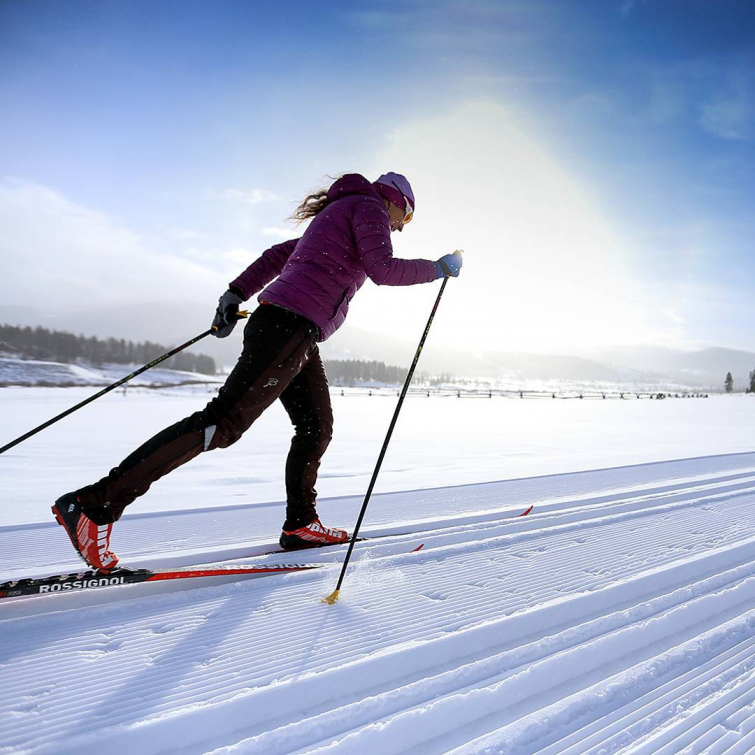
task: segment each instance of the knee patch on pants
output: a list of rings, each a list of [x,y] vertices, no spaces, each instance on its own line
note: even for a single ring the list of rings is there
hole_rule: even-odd
[[[203,447],[203,451],[207,451],[210,450],[210,446],[215,435],[217,429],[217,425],[212,425],[205,428],[204,430]]]
[[[203,451],[208,451],[220,448],[227,448],[239,440],[243,434],[245,428],[241,429],[235,428],[228,423],[221,423],[223,424],[207,426],[204,431]]]

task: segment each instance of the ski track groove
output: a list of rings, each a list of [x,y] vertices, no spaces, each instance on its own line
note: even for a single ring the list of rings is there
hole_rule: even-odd
[[[513,652],[507,651],[478,660],[472,660],[451,670],[410,683],[406,687],[383,692],[319,716],[318,727],[322,729],[326,724],[326,719],[338,719],[348,721],[352,727],[361,720],[366,724],[379,719],[382,725],[386,725],[388,714],[392,713],[391,699],[398,695],[404,704],[396,711],[403,715],[407,709],[407,703],[411,702],[415,709],[421,710],[421,704],[456,695],[460,692],[487,686],[512,676],[526,665],[541,659],[549,653],[557,652],[559,648],[552,640],[550,644],[532,643]],[[286,752],[279,732],[271,732],[254,738],[254,752]],[[612,616],[591,622],[596,627],[588,632],[580,629],[581,640],[599,636],[623,627],[626,621],[611,624]],[[669,608],[662,605],[652,610],[648,609],[642,620]],[[506,658],[517,655],[521,657],[507,664]],[[567,648],[572,645],[567,638],[561,641]],[[655,599],[655,603],[663,603],[668,596]],[[750,576],[755,572],[755,567],[746,567]],[[676,597],[676,603],[672,603],[671,609],[684,600]],[[740,575],[729,579],[728,585],[732,579],[742,579]],[[292,724],[285,728],[292,729],[297,725]],[[681,593],[687,592],[683,589],[674,592]],[[450,684],[444,678],[451,680]]]
[[[315,752],[488,751],[560,753],[605,752],[748,752],[755,745],[755,638],[755,612],[747,610],[755,598],[754,540],[749,526],[755,513],[755,474],[745,455],[740,469],[698,479],[660,481],[651,486],[540,501],[528,518],[516,518],[511,501],[500,501],[502,509],[438,522],[435,530],[359,544],[339,605],[322,607],[318,600],[332,589],[343,552],[301,552],[265,558],[331,564],[323,570],[159,595],[97,593],[99,602],[77,609],[72,595],[27,599],[29,615],[0,619],[0,752],[76,752],[93,743],[114,753],[150,750],[150,735],[168,732],[182,752]],[[223,734],[201,742],[202,722],[221,722]],[[287,688],[298,684],[307,694],[306,711]],[[15,528],[22,541],[50,527]],[[562,681],[553,691],[542,680],[557,673]],[[407,553],[407,544],[422,541],[426,547],[420,553]],[[57,694],[51,679],[65,679],[65,694]],[[193,553],[193,563],[207,562],[212,553]],[[632,646],[645,655],[628,657],[625,648]]]
[[[554,502],[533,497],[521,503],[522,509],[531,503],[535,504],[540,517],[567,514],[575,505],[579,507],[578,515],[591,520],[593,511],[598,515],[601,508],[618,508],[623,505],[656,507],[663,498],[680,496],[684,501],[690,493],[716,488],[723,489],[727,483],[735,481],[747,492],[755,491],[755,474],[745,472],[735,475],[724,475],[718,478],[687,481],[666,485],[615,492],[609,495],[577,500],[554,497]],[[44,553],[53,556],[48,562],[49,567],[61,565],[61,570],[80,571],[82,567],[81,561],[71,560],[70,545],[62,538],[56,522],[46,522],[36,525],[21,525],[0,527],[0,535],[8,535],[7,539],[0,537],[0,570],[11,573],[11,577],[32,576],[36,574],[14,574],[11,565],[16,563],[18,548],[39,547],[39,538],[44,540]],[[146,521],[151,528],[155,519],[165,518],[174,530],[172,542],[178,550],[189,548],[197,538],[193,521],[197,514],[193,512],[186,515],[189,523],[182,523],[176,512],[162,514],[138,514],[126,521],[131,531],[124,548],[118,539],[118,553],[131,555],[131,561],[141,554],[150,554],[153,540],[140,531],[140,524]],[[253,519],[256,507],[237,507],[225,510],[209,509],[208,535],[215,536],[217,543],[243,551],[244,545],[238,541],[237,536],[226,534],[243,531],[244,525],[234,522],[234,526],[228,527],[224,517],[228,517],[230,521],[242,516]],[[489,519],[493,524],[503,516],[510,517],[517,513],[509,504],[505,511],[500,509],[479,515]],[[180,565],[193,565],[201,562],[195,557],[182,561]],[[257,546],[260,552],[271,549],[273,543]],[[495,489],[496,485],[484,485],[474,487]],[[254,550],[254,546],[247,546],[247,550]],[[218,538],[219,531],[223,532],[223,537]],[[195,544],[205,544],[203,539]],[[251,524],[248,531],[255,531]]]
[[[600,722],[584,728],[559,743],[557,747],[549,747],[542,750],[542,755],[552,755],[557,752],[567,755],[574,755],[591,752],[613,753],[633,744],[637,748],[647,736],[654,733],[657,738],[662,730],[685,718],[690,708],[719,693],[724,685],[729,684],[743,674],[738,670],[746,665],[752,668],[752,656],[755,649],[755,638],[750,638],[708,662],[644,695],[633,705],[624,706]]]
[[[187,621],[187,625],[182,626],[178,626],[177,629],[184,629],[191,628],[192,622],[196,623],[196,617],[191,617],[191,621]],[[203,647],[203,643],[199,643],[199,647]],[[233,648],[229,648],[229,651],[233,651]],[[180,617],[176,617],[177,621]],[[175,623],[180,623],[179,620]],[[186,688],[183,690],[186,691]],[[190,647],[187,649],[191,649]],[[396,638],[399,639],[401,638]]]
[[[196,622],[196,616],[189,616],[184,625],[180,625],[181,616],[176,616],[177,630],[191,628],[192,624]],[[137,655],[149,650],[150,646],[148,642],[149,637],[143,639],[138,651]],[[520,606],[517,604],[510,604],[507,606],[500,606],[506,612],[515,612]],[[188,644],[184,643],[184,650],[190,650],[203,647],[205,643]],[[462,613],[469,614],[468,607],[464,605],[458,606],[458,604],[453,613]],[[534,598],[536,602],[541,602],[539,593],[528,592],[529,598]],[[404,640],[404,636],[398,635],[395,639],[399,641]],[[598,582],[594,582],[588,589],[590,589],[599,584]],[[155,635],[154,630],[149,630],[148,635]],[[330,657],[326,656],[324,660],[329,661],[334,660]],[[363,646],[359,645],[356,649],[361,650]],[[228,652],[232,652],[234,648],[230,647]],[[264,635],[261,639],[265,639]]]

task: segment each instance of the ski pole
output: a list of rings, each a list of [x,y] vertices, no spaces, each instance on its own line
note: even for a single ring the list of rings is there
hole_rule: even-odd
[[[217,326],[213,327],[157,358],[97,393],[56,416],[0,448],[0,455],[41,431],[125,383],[149,369],[164,361],[209,335],[215,330]],[[248,311],[238,311],[239,320],[248,317]]]
[[[354,529],[336,587],[333,593],[321,600],[325,603],[335,604],[339,597],[340,590],[361,525],[378,475],[401,408],[425,342],[449,277],[445,276],[442,284],[405,381],[385,439],[369,484],[365,498]]]

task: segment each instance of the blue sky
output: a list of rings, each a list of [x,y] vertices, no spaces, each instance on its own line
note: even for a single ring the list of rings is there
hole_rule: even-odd
[[[468,250],[466,269],[444,323],[452,337],[469,339],[469,308],[480,311],[472,339],[478,348],[568,350],[613,342],[691,347],[716,344],[755,350],[752,297],[755,177],[755,6],[746,2],[683,0],[459,2],[310,2],[6,0],[0,6],[0,216],[7,230],[0,249],[4,269],[0,299],[23,306],[41,295],[49,307],[62,309],[156,300],[169,280],[191,301],[210,308],[227,281],[271,242],[299,233],[285,221],[299,197],[321,184],[326,173],[406,171],[419,196],[416,219],[395,244],[400,256],[438,256],[460,245]],[[401,322],[399,312],[427,309],[428,292],[361,291],[349,321],[358,327],[389,332]],[[512,323],[505,334],[490,322]]]

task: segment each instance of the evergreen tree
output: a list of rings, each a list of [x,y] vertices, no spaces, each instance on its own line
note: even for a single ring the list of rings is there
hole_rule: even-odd
[[[725,381],[725,389],[726,393],[732,393],[733,389],[733,378],[730,372],[728,372]]]
[[[749,392],[751,393],[755,393],[755,370],[754,370],[749,373],[749,382],[750,380],[749,388]]]

